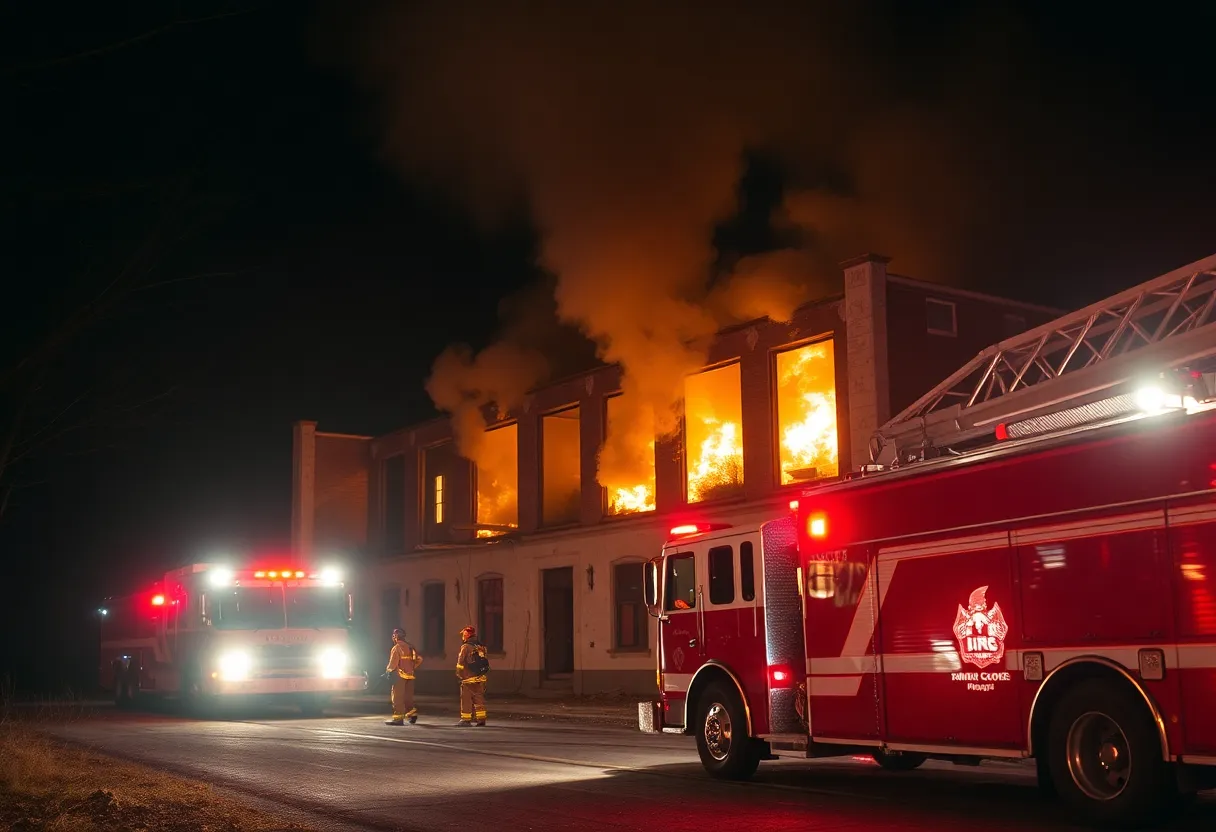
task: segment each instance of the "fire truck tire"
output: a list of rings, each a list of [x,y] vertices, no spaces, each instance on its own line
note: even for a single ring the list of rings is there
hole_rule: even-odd
[[[910,752],[906,752],[894,754],[883,750],[873,752],[873,758],[878,765],[885,770],[895,772],[904,772],[911,771],[921,766],[927,759],[926,755]]]
[[[181,704],[186,713],[192,717],[206,719],[213,715],[216,702],[213,696],[208,695],[201,685],[201,676],[197,671],[187,673],[182,689]]]
[[[761,755],[759,742],[748,735],[745,709],[736,692],[719,681],[708,686],[698,698],[696,704],[697,722],[695,735],[700,758],[707,772],[717,778],[733,780],[746,780],[754,774],[758,767]]]
[[[1171,766],[1163,760],[1159,733],[1146,706],[1133,691],[1096,678],[1079,684],[1064,694],[1053,713],[1048,736],[1049,769],[1056,793],[1065,807],[1081,821],[1104,828],[1137,828],[1160,823],[1165,812],[1177,801],[1172,799],[1176,789]]]

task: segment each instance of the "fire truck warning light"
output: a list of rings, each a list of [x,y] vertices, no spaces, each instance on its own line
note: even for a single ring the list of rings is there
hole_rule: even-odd
[[[808,522],[808,532],[811,537],[820,538],[826,536],[826,518],[821,515],[810,518]]]

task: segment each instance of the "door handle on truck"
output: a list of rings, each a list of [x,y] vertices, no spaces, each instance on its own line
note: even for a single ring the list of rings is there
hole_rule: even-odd
[[[689,647],[694,649],[697,645],[697,639],[694,638],[689,640]]]

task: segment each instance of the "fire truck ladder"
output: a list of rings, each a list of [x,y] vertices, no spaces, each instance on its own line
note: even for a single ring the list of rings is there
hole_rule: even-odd
[[[1216,356],[1216,254],[986,348],[946,380],[883,425],[870,439],[871,462],[889,467],[982,446],[1001,439],[1059,430],[1119,416],[1131,410],[1132,390],[1197,362]]]

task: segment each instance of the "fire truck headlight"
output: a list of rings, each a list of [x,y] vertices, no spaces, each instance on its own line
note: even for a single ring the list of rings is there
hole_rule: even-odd
[[[250,655],[243,651],[232,651],[221,655],[218,662],[218,666],[221,677],[226,681],[242,681],[248,679],[252,668],[252,660]]]
[[[230,585],[233,581],[234,575],[231,570],[224,568],[218,568],[211,571],[209,576],[211,585],[215,587],[221,587]]]
[[[348,659],[346,654],[342,649],[333,648],[322,651],[317,658],[323,678],[340,678],[346,675],[347,671]]]

